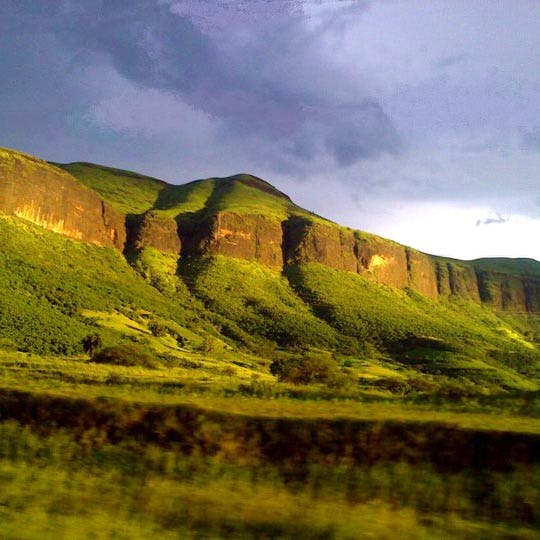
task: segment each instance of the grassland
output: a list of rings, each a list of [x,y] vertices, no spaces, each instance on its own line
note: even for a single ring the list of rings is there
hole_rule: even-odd
[[[95,364],[85,357],[46,357],[17,352],[0,352],[0,477],[3,483],[0,498],[1,533],[4,538],[200,538],[393,538],[398,526],[401,538],[534,538],[540,521],[540,465],[537,458],[540,445],[540,397],[530,392],[437,401],[364,388],[330,394],[321,384],[302,387],[278,382],[253,358],[224,358],[223,354],[183,352],[176,361],[153,369]],[[126,328],[124,318],[102,316],[102,323]],[[522,452],[500,452],[508,443]]]
[[[172,185],[153,178],[122,170],[85,163],[73,163],[69,164],[57,164],[87,186],[95,191],[118,210],[127,214],[140,214],[151,209],[159,215],[171,217],[195,214],[202,218],[224,211],[240,214],[258,214],[281,221],[292,215],[306,217],[311,220],[330,223],[326,220],[297,206],[285,195],[263,180],[246,174],[241,174],[226,178],[208,178],[180,185]]]

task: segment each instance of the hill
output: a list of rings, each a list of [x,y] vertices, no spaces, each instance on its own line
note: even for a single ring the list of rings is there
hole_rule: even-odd
[[[226,178],[212,178],[176,185],[132,172],[87,163],[51,164],[6,148],[0,152],[0,182],[3,240],[4,287],[12,286],[11,307],[4,306],[3,338],[13,340],[17,347],[32,351],[81,352],[80,339],[87,330],[80,318],[84,310],[132,314],[141,309],[180,326],[189,320],[204,320],[212,332],[234,348],[243,347],[255,354],[273,347],[289,349],[315,347],[348,355],[358,355],[367,361],[382,357],[405,369],[502,387],[535,387],[540,364],[539,346],[540,263],[531,260],[483,259],[469,262],[431,256],[365,232],[350,230],[298,207],[288,196],[259,178],[244,173]],[[44,314],[43,329],[53,321],[61,321],[62,332],[19,331],[8,322],[17,319],[17,311],[37,312],[37,302]],[[68,241],[40,230],[48,229],[79,242]],[[22,296],[33,290],[29,304],[23,308]],[[65,348],[53,343],[64,340]]]

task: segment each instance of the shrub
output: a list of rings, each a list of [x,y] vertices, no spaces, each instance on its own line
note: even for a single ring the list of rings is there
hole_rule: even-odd
[[[148,324],[148,330],[156,337],[162,337],[168,334],[168,329],[166,325],[160,322],[156,321],[153,321]]]
[[[159,365],[155,358],[149,353],[147,349],[141,347],[134,344],[123,344],[106,348],[93,355],[91,360],[96,363],[116,365],[127,366],[140,366],[150,368],[155,368]]]
[[[85,336],[82,340],[82,345],[85,352],[91,356],[92,356],[103,346],[103,341],[100,335],[96,333]]]
[[[328,382],[336,378],[337,370],[337,364],[330,354],[321,352],[319,353],[307,353],[298,358],[280,359],[274,361],[270,366],[271,373],[277,377],[279,381],[284,381],[291,382],[295,384],[305,384],[315,382]]]

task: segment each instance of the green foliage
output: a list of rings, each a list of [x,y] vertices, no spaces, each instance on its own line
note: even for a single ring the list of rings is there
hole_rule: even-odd
[[[125,344],[109,347],[103,349],[93,355],[91,361],[96,363],[123,366],[140,366],[148,368],[156,368],[159,364],[156,360],[154,355],[151,354],[148,349],[144,348],[139,345],[126,343]]]
[[[536,348],[519,335],[507,321],[488,309],[471,302],[454,300],[433,301],[413,291],[401,291],[372,282],[360,275],[338,271],[316,263],[300,265],[289,265],[285,272],[291,284],[302,298],[311,305],[314,312],[337,330],[365,344],[374,344],[376,348],[389,354],[397,361],[418,370],[444,373],[451,376],[464,374],[467,367],[475,369],[467,374],[497,381],[502,385],[517,386],[527,383],[508,376],[507,367],[529,376],[534,375],[540,365],[540,355]],[[480,367],[478,360],[484,363]]]
[[[178,256],[167,253],[162,253],[153,248],[148,247],[140,250],[135,253],[130,254],[129,258],[132,265],[143,278],[159,291],[166,294],[179,294],[188,295],[187,290],[182,281],[178,279],[177,272]]]
[[[148,330],[156,337],[162,337],[167,335],[168,333],[168,327],[164,324],[158,321],[151,321],[148,325]]]
[[[188,324],[199,319],[202,310],[189,296],[187,289],[176,293],[172,302],[168,296],[161,294],[138,276],[117,251],[67,239],[15,218],[0,217],[0,243],[2,250],[0,257],[0,314],[0,338],[10,340],[22,351],[71,355],[83,352],[82,341],[88,334],[95,332],[95,322],[80,315],[82,309],[106,312],[125,310],[129,313],[139,310],[150,312],[163,319]]]
[[[84,337],[82,341],[82,345],[85,352],[91,356],[92,356],[103,346],[103,342],[102,338],[99,334],[95,333],[94,334],[90,334]]]
[[[308,345],[334,347],[338,342],[337,334],[325,323],[313,315],[305,304],[296,296],[286,280],[274,271],[256,263],[222,256],[215,256],[193,261],[185,261],[180,268],[183,278],[196,296],[202,300],[207,308],[234,322],[243,330],[254,336],[270,340],[282,346],[293,347]]]
[[[295,357],[287,359],[278,359],[271,363],[269,371],[281,381],[291,382],[295,384],[307,384],[317,382],[325,383],[336,380],[338,368],[337,363],[330,354],[322,352],[309,352],[299,357]]]
[[[140,214],[151,208],[161,192],[166,186],[165,182],[133,172],[87,163],[76,162],[67,164],[55,164],[68,172],[88,187],[96,192],[119,211],[128,214]]]

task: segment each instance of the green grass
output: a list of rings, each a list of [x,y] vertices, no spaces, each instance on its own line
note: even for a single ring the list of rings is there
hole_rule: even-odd
[[[53,164],[68,172],[82,183],[96,192],[113,206],[116,210],[128,214],[140,214],[152,208],[161,191],[165,189],[167,184],[160,180],[129,171],[86,163],[75,162],[67,164]]]
[[[211,178],[198,180],[182,185],[174,185],[136,173],[88,163],[71,163],[69,164],[55,164],[68,172],[88,187],[95,191],[119,211],[128,214],[140,214],[151,209],[164,216],[175,217],[185,214],[197,213],[202,218],[221,212],[232,212],[238,214],[258,214],[278,220],[287,219],[291,214],[326,223],[330,222],[298,207],[285,195],[266,182],[250,175],[243,174],[225,178]]]
[[[1,533],[5,539],[62,538],[126,538],[285,538],[339,540],[365,538],[394,538],[397,529],[401,538],[534,538],[534,526],[512,520],[527,499],[516,492],[526,484],[517,475],[511,487],[503,487],[501,480],[495,484],[500,492],[490,497],[499,503],[510,499],[516,508],[509,511],[510,523],[490,523],[487,516],[474,516],[475,502],[459,487],[461,478],[450,478],[449,487],[438,492],[446,480],[429,471],[412,471],[403,466],[399,476],[389,468],[373,471],[363,482],[355,484],[338,472],[328,471],[313,472],[305,486],[293,489],[271,471],[253,472],[246,468],[235,468],[190,460],[155,450],[138,457],[154,473],[149,477],[137,467],[129,470],[134,456],[127,452],[114,454],[106,449],[100,453],[103,465],[93,466],[93,456],[52,465],[28,452],[21,458],[3,458],[0,462],[3,489],[0,498]],[[462,518],[455,512],[433,512],[444,496],[448,498],[447,506],[473,514]],[[68,441],[52,440],[53,451],[70,450]],[[427,506],[427,510],[415,510],[414,505]],[[110,465],[111,457],[120,463],[115,467]],[[338,489],[337,483],[344,480],[344,488]],[[26,442],[31,442],[31,435],[26,434]]]
[[[335,331],[323,321],[315,317],[304,303],[296,295],[285,278],[275,271],[253,262],[218,255],[181,263],[180,271],[183,278],[196,296],[211,310],[234,322],[250,335],[258,336],[274,342],[281,346],[290,347],[305,345],[335,347],[340,339]]]
[[[536,260],[524,258],[484,258],[471,261],[474,267],[480,269],[488,271],[506,273],[511,275],[532,276],[540,277],[540,266]]]
[[[499,384],[525,389],[536,389],[540,356],[536,344],[490,310],[472,302],[449,300],[436,302],[411,291],[402,291],[371,282],[359,275],[337,271],[316,263],[287,267],[286,274],[298,294],[310,305],[317,316],[326,321],[341,333],[385,351],[401,364],[421,371],[455,375],[471,375],[471,369],[481,379]],[[433,338],[425,347],[415,345],[410,336],[424,336]],[[366,348],[367,359],[373,354],[373,348]],[[437,340],[441,340],[446,351],[441,351]]]
[[[200,315],[186,288],[172,295],[164,296],[133,271],[118,251],[67,239],[15,218],[0,216],[0,242],[2,249],[0,260],[0,289],[5,292],[0,295],[0,335],[5,340],[10,340],[19,349],[31,352],[70,354],[81,352],[80,340],[95,329],[90,320],[82,316],[82,309],[111,312],[118,310],[128,313],[147,311],[167,320],[171,319],[184,326],[188,324],[194,326]],[[199,322],[199,327],[204,328],[205,322]],[[110,334],[107,339],[115,339]]]

